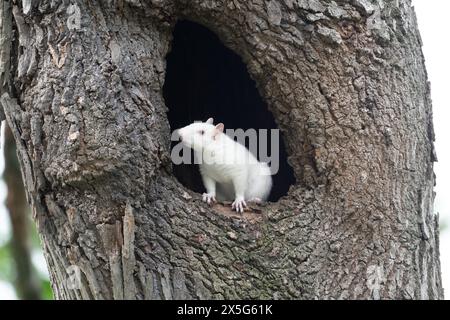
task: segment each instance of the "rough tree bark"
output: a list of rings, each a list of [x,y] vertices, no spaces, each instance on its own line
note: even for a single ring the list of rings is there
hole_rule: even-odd
[[[431,102],[415,15],[410,1],[328,0],[232,0],[73,1],[23,0],[12,7],[15,38],[11,51],[12,76],[10,94],[4,94],[1,101],[18,146],[25,184],[42,240],[56,299],[109,298],[121,299],[236,298],[368,299],[377,298],[436,299],[443,297],[439,265],[438,218],[433,214],[434,156]],[[285,136],[289,159],[298,181],[285,198],[264,207],[261,214],[246,213],[241,218],[220,205],[210,208],[202,203],[199,196],[183,188],[172,175],[169,149],[170,130],[162,94],[165,71],[165,57],[170,49],[171,33],[178,18],[193,20],[216,32],[223,42],[241,56]],[[81,286],[74,290],[68,283],[66,269],[74,265],[81,269]]]

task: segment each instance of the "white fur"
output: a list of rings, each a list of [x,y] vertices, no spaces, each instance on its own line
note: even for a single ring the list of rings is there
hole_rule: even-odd
[[[258,201],[264,201],[268,198],[272,185],[272,180],[270,169],[266,163],[258,162],[255,156],[244,146],[238,143],[223,133],[223,123],[214,127],[212,118],[204,123],[194,123],[178,130],[183,143],[194,150],[198,159],[202,159],[202,163],[200,163],[200,171],[204,185],[207,191],[203,196],[203,200],[208,203],[212,203],[217,199],[223,201],[230,201],[234,200],[232,207],[239,212],[243,212],[246,202],[250,200]]]

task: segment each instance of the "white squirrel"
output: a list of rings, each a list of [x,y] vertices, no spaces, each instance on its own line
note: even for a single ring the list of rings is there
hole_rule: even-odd
[[[178,134],[183,144],[188,147],[194,150],[197,159],[201,159],[199,166],[204,186],[207,192],[203,194],[203,201],[211,204],[217,200],[224,201],[234,201],[231,208],[238,212],[242,213],[247,205],[246,201],[260,202],[267,200],[272,186],[272,179],[269,166],[265,163],[259,162],[253,154],[243,145],[235,141],[224,133],[224,124],[220,123],[214,126],[212,117],[205,122],[195,122],[178,130]]]

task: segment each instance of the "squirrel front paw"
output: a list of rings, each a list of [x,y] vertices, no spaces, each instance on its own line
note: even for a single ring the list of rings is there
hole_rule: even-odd
[[[215,201],[216,203],[215,195],[210,193],[203,193],[202,200],[203,198],[203,201],[210,205],[214,203]]]
[[[243,197],[238,197],[240,198],[236,198],[234,202],[232,204],[232,209],[237,211],[236,212],[244,213],[243,212],[245,207],[246,209],[247,205]]]

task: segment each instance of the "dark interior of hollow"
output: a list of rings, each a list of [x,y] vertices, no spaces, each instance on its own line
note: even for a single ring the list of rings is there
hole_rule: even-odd
[[[236,53],[224,46],[214,33],[201,25],[187,21],[181,21],[176,24],[173,36],[172,50],[167,57],[167,72],[163,90],[165,102],[169,109],[168,118],[172,131],[196,121],[205,121],[210,117],[214,117],[214,124],[223,122],[226,128],[246,130],[250,128],[259,129],[277,129],[272,113],[268,109],[267,105],[261,97],[242,60]],[[273,186],[269,200],[274,201],[287,194],[290,186],[295,183],[293,171],[288,162],[282,135],[280,133],[280,163],[278,173],[273,176]],[[204,189],[197,165],[182,165],[174,165],[174,174],[183,185],[196,192],[203,193]],[[270,144],[268,148],[270,155]]]

